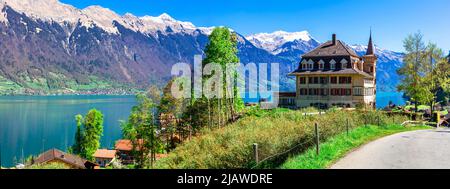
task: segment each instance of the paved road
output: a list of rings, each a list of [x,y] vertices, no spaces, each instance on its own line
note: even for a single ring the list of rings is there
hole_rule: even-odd
[[[424,130],[401,133],[382,138],[373,142],[372,142],[349,154],[330,168],[335,169],[450,169],[450,129],[445,129],[441,128],[434,130]]]

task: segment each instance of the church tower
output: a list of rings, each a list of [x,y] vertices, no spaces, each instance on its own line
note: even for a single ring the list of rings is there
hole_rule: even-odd
[[[363,57],[363,62],[364,60],[363,67],[363,71],[373,76],[373,92],[375,96],[376,94],[376,70],[377,57],[375,54],[375,49],[372,40],[372,31],[370,31],[370,34],[369,41],[366,54]],[[373,108],[376,108],[376,101],[375,99],[373,106]]]
[[[372,32],[370,32],[370,36],[366,54],[363,57],[364,64],[363,69],[364,72],[368,73],[374,77],[375,79],[376,75],[376,66],[377,58],[375,54],[374,47],[372,40]]]

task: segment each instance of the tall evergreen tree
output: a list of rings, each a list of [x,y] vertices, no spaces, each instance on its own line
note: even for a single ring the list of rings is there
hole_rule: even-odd
[[[75,143],[72,147],[72,152],[76,154],[81,154],[82,152],[82,147],[81,147],[83,142],[84,134],[82,126],[83,125],[82,121],[83,117],[80,115],[76,115],[75,117],[77,128],[75,135]]]
[[[132,152],[135,159],[137,168],[145,168],[149,166],[151,167],[156,159],[156,153],[161,152],[162,146],[159,137],[157,134],[158,130],[156,126],[154,113],[155,111],[155,105],[150,98],[149,98],[144,94],[138,94],[137,99],[138,105],[134,106],[128,119],[126,122],[122,122],[122,133],[124,138],[130,140],[133,146]]]

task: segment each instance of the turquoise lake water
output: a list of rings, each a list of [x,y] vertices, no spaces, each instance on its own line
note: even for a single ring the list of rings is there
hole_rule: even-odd
[[[78,114],[85,115],[89,109],[95,108],[101,111],[104,115],[104,135],[101,140],[102,147],[112,147],[115,141],[121,137],[121,133],[119,120],[126,120],[129,114],[131,109],[136,103],[134,96],[31,96],[4,96],[0,98],[0,142],[2,166],[10,167],[21,161],[22,157],[27,157],[30,155],[37,155],[46,150],[53,148],[65,150],[73,144],[76,126],[74,117]],[[392,100],[395,104],[402,105],[405,103],[401,93],[377,93],[377,102],[380,108],[385,106]],[[255,99],[247,99],[244,101],[255,101]]]

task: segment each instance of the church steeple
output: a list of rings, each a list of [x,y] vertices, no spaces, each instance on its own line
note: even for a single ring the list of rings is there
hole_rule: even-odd
[[[370,36],[368,45],[366,55],[374,55],[374,48],[372,40],[372,32],[370,29]]]

